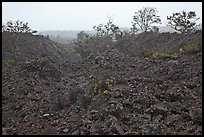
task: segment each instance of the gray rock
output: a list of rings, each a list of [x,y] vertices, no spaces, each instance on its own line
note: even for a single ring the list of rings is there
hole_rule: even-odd
[[[51,114],[44,114],[43,117],[47,117]]]
[[[178,65],[178,61],[176,60],[170,60],[166,63],[171,64],[173,64]]]
[[[99,112],[95,110],[91,110],[91,114],[97,113]]]
[[[63,128],[63,132],[67,133],[69,131],[66,127],[64,130]]]

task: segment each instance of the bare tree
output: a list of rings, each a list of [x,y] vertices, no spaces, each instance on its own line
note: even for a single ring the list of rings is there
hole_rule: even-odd
[[[160,23],[161,25],[161,21],[160,16],[157,16],[157,12],[159,12],[155,9],[157,8],[144,7],[144,8],[140,10],[137,12],[135,12],[135,15],[133,17],[134,22],[132,22],[134,26],[135,25],[139,26],[139,28],[140,28],[142,32],[148,32],[146,31],[151,29],[151,25],[155,23]]]
[[[167,20],[169,20],[168,24],[166,25],[169,26],[174,29],[181,32],[182,33],[187,33],[192,31],[195,30],[196,25],[196,21],[200,19],[201,18],[196,18],[196,13],[193,11],[188,12],[183,11],[174,13],[173,14],[172,16],[167,16]]]

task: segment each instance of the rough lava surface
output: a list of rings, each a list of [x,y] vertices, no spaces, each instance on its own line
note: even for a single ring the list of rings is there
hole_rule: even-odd
[[[202,135],[202,53],[190,54],[182,54],[175,58],[152,59],[135,57],[131,57],[120,52],[116,49],[109,49],[104,52],[90,57],[85,60],[80,60],[59,62],[55,61],[48,57],[43,57],[8,68],[2,69],[2,134],[7,135],[20,135],[24,134],[47,135],[115,135],[175,135]],[[93,86],[98,80],[112,79],[114,83],[109,89],[109,94],[98,93],[96,96],[88,97],[84,95],[90,92]]]

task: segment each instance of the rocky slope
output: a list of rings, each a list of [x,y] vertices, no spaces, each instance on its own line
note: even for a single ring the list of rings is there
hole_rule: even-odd
[[[11,62],[18,64],[22,62],[29,61],[35,59],[39,57],[44,57],[48,56],[56,60],[64,60],[62,59],[66,57],[67,52],[66,48],[65,48],[58,43],[50,40],[50,39],[43,36],[37,35],[28,34],[20,33],[16,33],[2,32],[2,59],[3,65],[4,65]]]
[[[180,53],[178,57],[172,58],[170,57],[153,59],[149,58],[132,57],[113,48],[84,59],[69,60],[60,62],[48,57],[41,57],[16,65],[11,68],[6,68],[2,70],[2,130],[3,134],[19,135],[22,134],[54,134],[93,135],[97,134],[104,135],[110,134],[129,135],[164,135],[168,134],[189,135],[202,135],[202,52],[190,53]],[[107,89],[107,92],[95,92],[103,89]],[[202,43],[202,41],[197,42]]]

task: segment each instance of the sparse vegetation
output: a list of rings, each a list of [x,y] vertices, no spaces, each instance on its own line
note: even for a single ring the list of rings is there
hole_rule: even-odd
[[[139,11],[137,15],[141,15],[144,20],[139,23],[144,23],[142,28],[144,33],[136,34],[138,30],[136,21],[132,27],[131,31],[126,33],[121,33],[119,28],[110,19],[106,25],[99,25],[94,27],[98,33],[96,36],[86,36],[84,32],[79,33],[79,39],[74,42],[75,47],[68,47],[59,43],[52,41],[47,37],[21,32],[14,33],[14,30],[6,31],[5,26],[2,27],[2,117],[2,131],[6,134],[40,134],[52,131],[56,134],[76,134],[80,135],[105,134],[119,134],[124,135],[133,134],[137,135],[142,134],[157,135],[172,134],[202,134],[202,33],[200,31],[193,33],[182,34],[176,33],[160,33],[157,27],[150,25],[161,21],[156,14],[156,9],[147,8]]]
[[[158,52],[154,51],[152,53],[152,57],[153,59],[157,59],[159,54]]]
[[[111,79],[112,80],[106,79],[108,80],[100,80],[93,85],[93,90],[88,93],[85,93],[84,96],[92,97],[97,95],[101,93],[104,94],[109,94],[110,90],[109,87],[112,87],[115,82],[115,81]]]
[[[198,44],[191,44],[184,47],[184,52],[187,53],[195,53],[202,52],[202,46]]]
[[[20,64],[23,63],[21,61],[17,61],[12,59],[7,59],[9,60],[6,60],[2,62],[4,66],[5,65],[8,67]]]
[[[173,15],[169,16],[167,16],[167,20],[169,20],[168,22],[168,26],[169,26],[174,29],[182,33],[188,33],[193,31],[196,30],[196,21],[200,19],[201,18],[197,18],[196,15],[195,11],[191,11],[187,12],[186,11],[183,11],[179,12],[173,13]]]
[[[158,59],[173,58],[175,59],[178,58],[178,57],[181,52],[179,51],[175,51],[174,53],[170,53],[167,49],[166,49],[161,52],[157,52],[159,51],[153,50],[143,51],[142,54],[144,58]],[[190,49],[191,48],[187,49],[190,50]],[[191,50],[192,52],[192,49]],[[187,50],[186,51],[187,53]]]
[[[30,29],[29,25],[28,27],[28,22],[24,23],[22,22],[24,21],[20,21],[18,20],[16,21],[12,22],[14,21],[9,21],[4,25],[2,25],[2,32],[6,31],[10,32],[21,33],[31,33],[33,34],[38,32],[35,30]]]
[[[101,37],[104,36],[110,36],[112,38],[118,39],[122,34],[122,33],[119,28],[120,27],[116,26],[113,22],[113,19],[109,17],[108,20],[107,24],[106,25],[100,24],[96,26],[92,27],[97,31],[97,36]]]

